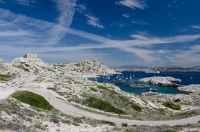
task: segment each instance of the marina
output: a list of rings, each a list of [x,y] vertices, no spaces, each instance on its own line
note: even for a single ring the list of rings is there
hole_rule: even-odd
[[[147,83],[139,82],[138,80],[142,78],[150,77],[154,77],[155,75],[154,73],[137,72],[129,71],[124,71],[120,73],[122,74],[115,74],[108,76],[110,77],[103,76],[93,79],[91,77],[91,80],[103,83],[109,83],[113,84],[117,86],[122,90],[127,92],[132,93],[139,95],[142,95],[142,93],[148,92],[149,88],[154,88],[157,90],[152,93],[158,92],[156,93],[171,94],[177,94],[184,93],[177,89],[177,87],[182,86],[193,84],[199,84],[200,74],[199,72],[161,72],[158,74],[156,74],[156,76],[160,76],[165,77],[170,76],[176,78],[181,79],[181,82],[177,83],[173,83],[173,85],[171,86],[165,86],[160,84],[156,85]],[[191,78],[192,75],[192,80]]]

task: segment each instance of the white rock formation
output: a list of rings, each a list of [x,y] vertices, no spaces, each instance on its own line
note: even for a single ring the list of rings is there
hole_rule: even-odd
[[[182,87],[178,87],[178,90],[183,91],[195,93],[200,93],[200,84],[193,84],[191,85],[190,85]]]
[[[0,63],[4,63],[4,60],[0,58]]]
[[[36,65],[44,67],[47,67],[47,63],[46,65],[41,59],[37,58],[27,58],[19,57],[21,58],[16,58],[12,61],[12,65],[15,65],[24,64],[22,63],[33,66]]]
[[[171,77],[163,77],[157,76],[155,77],[150,77],[139,79],[139,81],[147,83],[150,83],[158,85],[160,84],[164,86],[172,86],[173,82],[182,82],[180,81],[182,80]]]

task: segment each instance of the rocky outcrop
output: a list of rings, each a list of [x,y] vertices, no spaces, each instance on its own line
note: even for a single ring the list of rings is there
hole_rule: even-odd
[[[193,84],[191,85],[190,85],[182,87],[178,87],[178,90],[188,92],[196,93],[200,93],[200,84]]]
[[[32,66],[36,66],[34,65],[38,66],[47,67],[47,64],[42,61],[41,59],[37,58],[27,58],[19,57],[21,58],[16,58],[12,61],[12,65],[19,65],[24,64]]]
[[[70,63],[57,64],[53,64],[54,69],[55,67],[59,67],[60,70],[63,71],[67,72],[70,76],[71,75],[81,77],[94,77],[99,75],[103,75],[116,74],[116,72],[112,69],[109,68],[102,63],[95,60],[81,60],[81,61]]]
[[[155,77],[150,77],[139,79],[139,81],[147,83],[159,85],[164,86],[170,86],[175,87],[177,86],[173,83],[176,82],[182,82],[180,81],[182,80],[171,77],[162,77],[159,76]]]
[[[0,63],[4,63],[4,60],[0,58]]]

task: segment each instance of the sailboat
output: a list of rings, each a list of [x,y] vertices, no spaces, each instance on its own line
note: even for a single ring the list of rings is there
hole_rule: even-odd
[[[130,80],[132,80],[131,71],[130,73]]]

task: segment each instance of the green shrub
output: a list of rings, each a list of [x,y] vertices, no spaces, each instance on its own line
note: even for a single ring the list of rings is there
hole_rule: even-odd
[[[54,115],[51,119],[51,121],[55,123],[59,123],[59,118],[55,116]]]
[[[0,80],[3,81],[7,81],[12,77],[10,75],[2,74],[0,74]]]
[[[102,122],[111,126],[115,126],[117,125],[113,122],[102,120]]]
[[[57,89],[53,87],[49,87],[47,88],[48,90],[57,91]]]
[[[34,107],[39,108],[46,110],[52,110],[53,108],[45,98],[37,94],[27,91],[19,91],[15,92],[13,95],[12,93],[12,97],[17,99],[18,100],[22,102],[30,105]]]
[[[174,102],[180,102],[180,99],[175,99]]]
[[[139,112],[143,111],[142,110],[142,109],[139,105],[132,103],[131,106],[132,108]]]
[[[117,96],[122,100],[124,104],[130,105],[131,107],[132,108],[137,111],[140,112],[142,111],[142,108],[138,105],[129,100],[127,97],[120,95]]]
[[[100,99],[98,99],[94,97],[90,97],[83,102],[84,103],[88,105],[88,106],[102,110],[107,112],[111,112],[119,114],[125,114],[125,112],[119,109],[114,107],[114,106],[107,102]]]
[[[96,92],[97,90],[95,88],[91,87],[90,90]]]
[[[100,89],[102,89],[106,90],[107,88],[107,87],[102,85],[98,85],[96,86]]]
[[[168,101],[166,101],[161,104],[164,105],[166,107],[170,108],[174,110],[180,110],[181,108],[182,107],[178,104],[173,104],[175,103]]]

